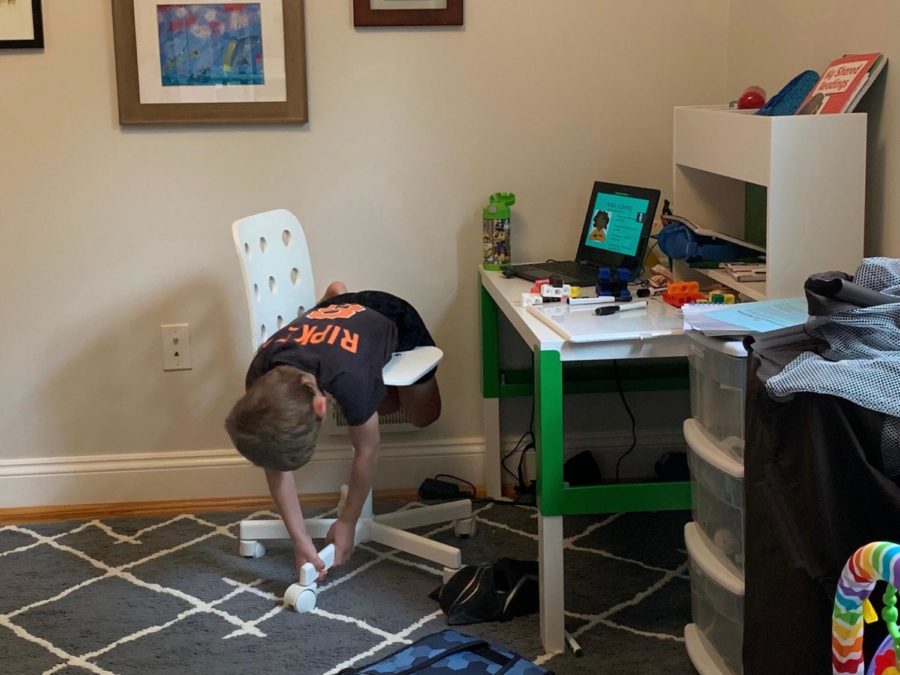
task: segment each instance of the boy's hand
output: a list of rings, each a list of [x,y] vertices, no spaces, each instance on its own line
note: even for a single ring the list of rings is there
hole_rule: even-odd
[[[326,540],[334,545],[335,551],[335,566],[340,565],[349,560],[354,547],[354,543],[356,526],[356,522],[337,519],[327,533]]]
[[[313,542],[311,538],[307,537],[294,542],[295,566],[298,579],[302,566],[307,562],[311,562],[319,573],[317,579],[319,582],[323,580],[327,573],[325,564],[320,558]]]

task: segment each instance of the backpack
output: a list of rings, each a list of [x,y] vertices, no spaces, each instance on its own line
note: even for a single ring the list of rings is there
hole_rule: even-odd
[[[496,563],[463,566],[440,588],[430,595],[438,601],[447,618],[448,626],[491,621],[507,621],[516,617],[539,612],[538,565],[537,561],[522,561],[509,558],[501,558]]]
[[[553,675],[553,673],[496,644],[450,630],[446,630],[425,637],[395,652],[379,661],[360,668],[341,671],[341,675]]]

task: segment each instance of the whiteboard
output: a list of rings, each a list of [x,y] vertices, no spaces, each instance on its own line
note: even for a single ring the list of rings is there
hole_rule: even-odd
[[[657,299],[649,299],[647,308],[619,312],[605,316],[597,316],[594,310],[601,305],[570,305],[562,302],[532,305],[527,308],[528,312],[542,321],[567,340],[574,343],[649,339],[666,336],[683,334],[683,319],[679,310]]]

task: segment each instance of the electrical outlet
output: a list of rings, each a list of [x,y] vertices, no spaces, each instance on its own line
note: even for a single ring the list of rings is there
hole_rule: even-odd
[[[192,368],[191,361],[191,354],[189,324],[170,324],[161,326],[161,330],[163,354],[163,371],[182,370],[188,370]]]

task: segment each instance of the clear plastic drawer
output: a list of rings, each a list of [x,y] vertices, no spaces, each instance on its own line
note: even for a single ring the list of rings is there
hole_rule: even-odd
[[[692,482],[692,518],[717,555],[739,575],[743,578],[745,544],[744,465],[726,454],[696,420],[690,419],[683,424],[684,435],[688,446],[688,461]]]
[[[688,332],[691,403],[691,413],[705,428],[721,448],[738,460],[742,460],[744,448],[744,411],[747,365],[747,353],[741,342],[732,340],[728,341],[704,336],[695,332]]]
[[[689,557],[691,587],[692,621],[703,642],[715,656],[715,661],[724,664],[728,672],[740,675],[743,671],[742,663],[744,582],[725,566],[709,549],[696,524],[688,523],[685,527],[685,541]]]

